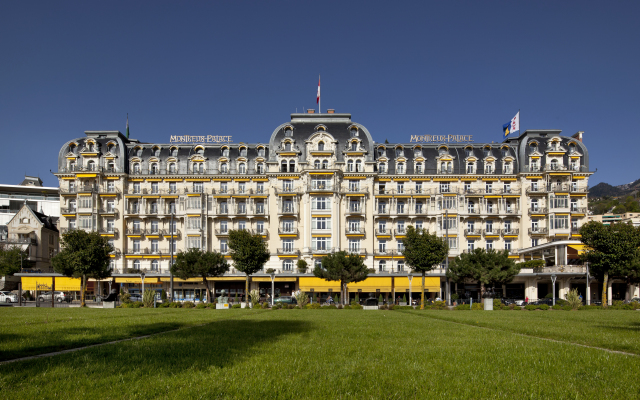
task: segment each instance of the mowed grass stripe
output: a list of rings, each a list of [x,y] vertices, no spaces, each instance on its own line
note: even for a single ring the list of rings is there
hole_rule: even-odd
[[[402,310],[408,314],[425,316],[434,319],[511,332],[524,335],[559,341],[626,353],[640,355],[640,312],[619,310],[559,311],[494,311],[490,312],[476,311],[440,311],[432,310],[412,311]]]
[[[633,398],[638,392],[639,366],[621,355],[518,336],[509,332],[486,330],[392,311],[366,312],[355,310],[278,310],[234,320],[220,320],[204,326],[138,341],[125,342],[35,361],[20,362],[18,367],[0,366],[0,384],[8,398],[42,397],[93,398],[253,398],[424,398],[434,396],[438,398],[592,398],[596,397]]]

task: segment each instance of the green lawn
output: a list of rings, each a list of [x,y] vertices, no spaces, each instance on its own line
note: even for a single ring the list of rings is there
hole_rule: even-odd
[[[134,309],[104,310],[22,309],[16,314],[0,308],[2,354],[22,343],[11,337],[24,328],[29,332],[31,343],[41,350],[44,341],[36,338],[38,332],[70,348],[83,341],[66,333],[65,319],[82,318],[73,328],[79,335],[84,325],[93,330],[93,340],[101,338],[101,330],[125,330],[128,337],[141,325],[154,330],[158,323],[173,327],[210,322],[206,325],[135,341],[129,341],[49,358],[0,365],[0,386],[4,398],[191,398],[294,399],[379,398],[390,399],[425,398],[573,398],[637,398],[639,393],[640,358],[513,334],[521,325],[542,326],[542,334],[556,325],[558,341],[576,341],[582,329],[598,339],[594,344],[609,338],[611,348],[624,345],[631,332],[637,334],[640,312],[565,312],[539,316],[545,312],[383,311],[339,310],[216,311],[212,310]],[[474,324],[495,327],[495,330],[481,329]],[[455,319],[463,324],[453,323],[442,319]]]

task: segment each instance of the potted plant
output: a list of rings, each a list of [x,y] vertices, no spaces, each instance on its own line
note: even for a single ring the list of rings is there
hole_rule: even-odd
[[[457,293],[453,293],[452,295],[451,293],[451,298],[453,301],[453,305],[456,306],[457,306],[457,300],[459,299],[459,295]]]
[[[297,262],[297,266],[299,273],[304,274],[307,272],[308,265],[306,261],[302,259],[299,259]]]

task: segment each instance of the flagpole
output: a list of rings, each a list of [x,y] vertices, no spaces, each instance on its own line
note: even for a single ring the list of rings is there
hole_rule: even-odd
[[[321,92],[320,92],[318,97],[318,101],[319,107],[318,113],[321,114]],[[320,91],[320,86],[321,82],[320,75],[319,76],[319,89]]]

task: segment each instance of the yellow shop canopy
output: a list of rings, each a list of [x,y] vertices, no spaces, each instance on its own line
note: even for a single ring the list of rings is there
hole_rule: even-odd
[[[440,292],[440,277],[425,277],[425,291],[434,292]],[[395,292],[403,292],[409,289],[409,281],[407,277],[395,277]],[[411,290],[414,292],[419,292],[421,288],[422,280],[422,276],[413,276],[411,284]]]
[[[55,277],[55,290],[64,291],[81,291],[81,278],[59,277]]]
[[[115,279],[116,283],[134,283],[141,284],[142,282],[141,278],[137,277],[116,277]],[[155,284],[160,283],[158,279],[159,278],[145,278],[145,284]]]
[[[52,281],[52,277],[41,276],[43,277],[21,277],[22,290],[51,290]]]
[[[275,277],[275,282],[294,282],[296,281],[296,277]],[[252,281],[257,282],[271,282],[271,278],[269,277],[254,277],[253,276]]]
[[[355,283],[351,283],[347,285],[349,292],[358,292],[359,289],[363,292],[376,292],[376,290],[380,290],[382,292],[392,292],[392,286],[391,277],[369,277],[363,281]]]
[[[334,291],[340,291],[340,281],[328,281],[321,278],[311,277],[300,277],[300,289],[304,292],[310,292],[312,288],[314,292],[326,292],[330,289]]]
[[[182,279],[174,277],[174,279],[173,277],[174,282],[203,282],[203,280],[200,276],[200,278],[194,278]],[[170,282],[171,278],[169,277],[163,277],[159,279],[162,282]],[[145,282],[146,284],[146,279]]]

